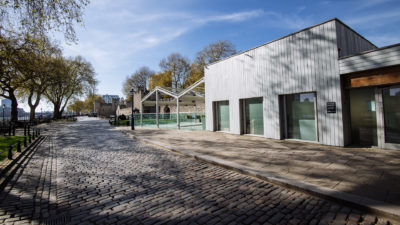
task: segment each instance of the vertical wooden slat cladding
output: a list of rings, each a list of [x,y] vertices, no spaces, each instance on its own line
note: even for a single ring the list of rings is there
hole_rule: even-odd
[[[351,55],[370,50],[377,49],[377,47],[373,44],[347,26],[341,22],[337,20],[336,22],[337,34],[337,44],[339,49],[340,47],[339,57],[343,57]]]
[[[341,74],[345,74],[368,70],[385,67],[394,66],[400,64],[400,44],[390,46],[366,52],[365,53],[339,59],[340,71]]]
[[[205,70],[205,82],[206,96],[207,130],[211,131],[213,122],[212,101],[229,100],[230,104],[230,133],[240,134],[240,120],[239,99],[259,97],[263,97],[264,133],[264,137],[278,139],[283,138],[281,134],[279,99],[280,95],[308,92],[316,92],[319,142],[328,145],[344,146],[341,101],[341,90],[338,57],[337,35],[352,35],[353,30],[347,31],[347,26],[338,26],[342,24],[335,19],[279,39],[207,66]],[[338,112],[327,115],[326,106],[327,101],[336,102]],[[361,38],[356,38],[360,43],[361,48],[371,47],[369,42]],[[350,39],[343,37],[342,43]],[[352,52],[358,51],[353,49]]]

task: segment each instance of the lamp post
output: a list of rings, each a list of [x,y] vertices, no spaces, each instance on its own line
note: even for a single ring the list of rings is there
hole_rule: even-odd
[[[131,118],[131,130],[134,130],[135,129],[134,124],[134,89],[132,88],[130,92],[131,93],[132,103]]]
[[[2,105],[3,113],[3,128],[5,124],[5,104]]]

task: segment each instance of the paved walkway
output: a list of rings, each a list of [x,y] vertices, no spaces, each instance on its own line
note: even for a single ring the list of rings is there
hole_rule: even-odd
[[[218,132],[172,130],[138,128],[132,132],[126,127],[120,127],[126,132],[130,132],[137,138],[188,154],[204,156],[216,160],[220,160],[263,172],[264,171],[275,176],[305,183],[375,200],[395,207],[391,209],[396,209],[400,216],[400,151],[362,148],[345,148],[324,146],[317,144],[294,141],[273,140],[260,137],[235,135]]]
[[[95,120],[84,120],[73,123],[58,124],[49,131],[49,135],[36,151],[29,155],[27,160],[14,178],[0,195],[0,224],[184,224],[357,224],[388,224],[387,220],[344,205],[328,201],[221,168],[216,166],[143,144],[125,136],[108,125],[107,121]]]

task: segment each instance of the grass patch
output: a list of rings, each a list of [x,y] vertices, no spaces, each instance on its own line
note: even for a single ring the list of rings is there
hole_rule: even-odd
[[[6,149],[8,149],[8,146],[18,142],[19,140],[23,141],[24,139],[24,137],[22,136],[10,136],[12,137],[7,136],[5,137],[0,137],[0,152]],[[8,155],[8,151],[6,151],[1,154],[0,155],[0,161],[4,160]],[[17,146],[16,145],[13,149],[13,151],[15,151],[17,150]],[[23,145],[23,143],[20,144]]]

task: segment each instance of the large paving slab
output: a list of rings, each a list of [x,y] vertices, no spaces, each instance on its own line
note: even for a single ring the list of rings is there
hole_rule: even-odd
[[[400,211],[400,151],[392,150],[368,148],[346,148],[326,146],[307,142],[280,140],[275,140],[252,136],[235,135],[219,132],[172,130],[142,128],[138,127],[135,131],[129,131],[129,127],[120,128],[138,138],[185,153],[197,154],[234,163],[241,166],[267,172],[270,174],[337,191],[363,197],[370,200],[384,203]]]
[[[52,124],[45,141],[28,158],[17,174],[0,195],[0,224],[184,224],[388,224],[388,220],[345,205],[332,202],[241,174],[213,165],[164,150],[149,146],[128,138],[108,125],[106,121],[94,120],[84,120],[74,123]]]

